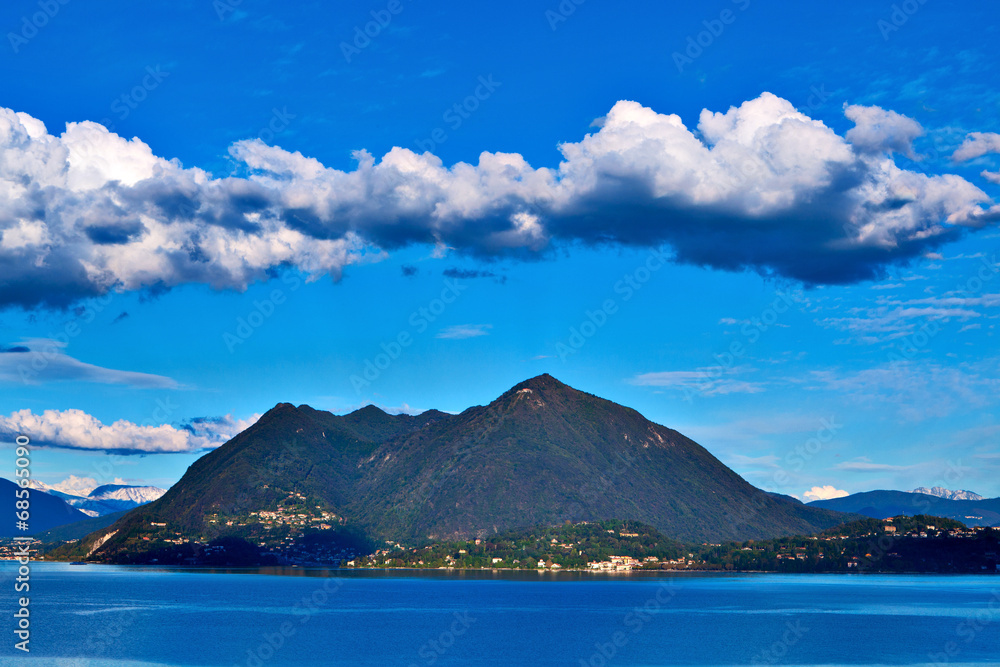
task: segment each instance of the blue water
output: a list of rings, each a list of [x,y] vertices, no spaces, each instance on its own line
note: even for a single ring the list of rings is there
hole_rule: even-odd
[[[614,666],[780,664],[809,665],[1000,665],[1000,577],[765,575],[714,576],[689,574],[674,577],[562,575],[423,574],[283,571],[289,575],[36,563],[31,570],[31,654],[27,660],[13,648],[13,563],[0,563],[0,586],[8,590],[0,624],[2,664],[61,665],[395,665]]]

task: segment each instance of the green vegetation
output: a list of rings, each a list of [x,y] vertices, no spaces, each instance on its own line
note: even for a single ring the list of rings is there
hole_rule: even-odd
[[[128,509],[127,510],[89,518],[57,527],[37,534],[33,537],[44,543],[55,543],[81,539],[93,532],[111,525],[128,513]]]
[[[717,545],[700,549],[698,554],[707,569],[754,570],[785,572],[997,572],[997,545],[1000,530],[979,527],[971,529],[956,521],[947,518],[918,515],[914,517],[898,516],[888,521],[869,519],[854,521],[813,536],[802,536]]]
[[[684,545],[665,537],[652,528],[635,522],[612,521],[566,525],[529,531],[519,531],[468,541],[442,542],[420,548],[384,549],[353,564],[358,567],[475,568],[517,569],[549,569],[599,569],[591,564],[604,563],[603,570],[650,569],[796,572],[997,572],[999,529],[971,529],[950,519],[920,515],[915,517],[896,516],[890,523],[872,519],[854,521],[816,535],[721,544]]]
[[[644,523],[673,538],[693,542],[754,539],[815,532],[841,523],[849,516],[774,497],[750,485],[703,448],[676,431],[651,423],[635,410],[577,391],[546,375],[520,383],[487,406],[475,406],[456,416],[432,411],[417,416],[389,415],[371,406],[345,416],[280,403],[246,431],[194,463],[180,481],[156,501],[133,510],[109,528],[96,531],[64,552],[113,562],[142,560],[144,553],[232,536],[267,550],[289,550],[313,529],[347,531],[359,539],[416,545],[506,532],[524,527],[624,519]]]
[[[390,567],[536,569],[541,562],[547,568],[586,569],[591,562],[607,561],[613,556],[626,554],[643,561],[666,561],[684,556],[688,549],[679,542],[667,538],[651,527],[637,522],[621,521],[602,521],[562,525],[532,530],[520,530],[463,541],[444,542],[409,549],[401,547],[383,549],[367,558],[356,561],[355,566]]]
[[[637,570],[760,571],[798,573],[839,572],[907,572],[968,573],[997,572],[999,529],[973,528],[946,518],[919,515],[915,517],[898,516],[889,521],[870,519],[856,520],[813,535],[699,545],[681,543],[640,522],[615,520],[571,523],[492,534],[467,540],[449,540],[411,547],[399,543],[375,544],[359,533],[343,526],[321,531],[311,527],[300,530],[292,523],[276,526],[267,543],[232,535],[205,541],[183,541],[166,527],[154,526],[139,536],[141,547],[134,542],[135,535],[127,537],[121,548],[100,557],[114,562],[204,565],[275,565],[286,564],[380,568],[421,568],[626,571]],[[64,545],[45,554],[48,559],[80,559],[79,545]]]

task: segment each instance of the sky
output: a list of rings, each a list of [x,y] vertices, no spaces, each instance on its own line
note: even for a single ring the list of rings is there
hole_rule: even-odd
[[[282,401],[343,413],[373,402],[391,412],[450,411],[488,402],[524,379],[546,372],[578,389],[621,403],[696,440],[756,486],[810,500],[870,490],[940,486],[1000,497],[1000,356],[996,339],[1000,301],[1000,73],[994,65],[1000,7],[980,2],[846,2],[835,3],[522,1],[484,4],[398,0],[328,3],[210,0],[143,3],[9,0],[0,11],[0,438],[9,452],[19,433],[32,439],[32,475],[44,483],[74,488],[119,480],[168,487],[196,460]]]

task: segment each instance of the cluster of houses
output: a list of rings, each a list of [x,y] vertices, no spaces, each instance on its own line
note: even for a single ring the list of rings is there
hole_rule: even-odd
[[[593,561],[588,563],[588,569],[599,571],[629,571],[642,566],[643,562],[629,556],[619,556],[611,555],[607,561]],[[644,562],[656,562],[659,560],[655,557],[647,557]]]
[[[332,530],[332,524],[338,521],[337,515],[323,510],[317,515],[313,516],[302,512],[293,512],[278,510],[270,511],[251,512],[250,516],[259,518],[265,529],[268,529],[275,525],[286,525],[302,527],[310,526],[322,530]],[[226,525],[234,525],[231,520]],[[242,526],[246,524],[238,523]]]
[[[23,552],[19,550],[23,548],[24,541],[18,541],[16,542],[12,539],[5,539],[0,542],[0,560],[14,560],[23,556]],[[32,559],[37,559],[37,547],[41,544],[40,540],[32,539],[29,545],[29,552]]]

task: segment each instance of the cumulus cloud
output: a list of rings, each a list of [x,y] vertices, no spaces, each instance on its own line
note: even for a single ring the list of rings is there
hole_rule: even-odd
[[[890,110],[886,110],[876,106],[868,106],[852,105],[845,108],[845,116],[855,123],[855,127],[848,131],[844,137],[860,150],[873,153],[894,152],[915,157],[912,146],[913,141],[924,134],[924,129],[917,121]]]
[[[992,183],[1000,185],[1000,172],[991,172],[987,170],[983,170],[980,175],[986,180]]]
[[[1000,153],[1000,134],[994,133],[973,132],[969,134],[958,149],[953,153],[952,160],[956,162],[964,162],[981,156],[990,153]]]
[[[0,304],[60,306],[111,290],[164,289],[183,283],[203,283],[219,289],[239,289],[273,274],[276,267],[293,266],[315,279],[327,274],[337,277],[346,265],[381,259],[387,251],[411,244],[427,244],[475,257],[535,257],[561,242],[671,245],[677,261],[728,270],[751,269],[811,283],[845,283],[877,276],[887,264],[914,258],[962,233],[1000,217],[1000,209],[982,190],[954,174],[929,176],[898,168],[887,151],[904,149],[918,124],[876,107],[849,107],[858,125],[847,139],[798,111],[787,101],[768,93],[723,112],[703,111],[695,128],[688,128],[677,115],[662,114],[629,100],[616,103],[596,132],[560,146],[562,161],[555,168],[533,168],[520,154],[483,152],[475,164],[444,165],[438,157],[395,147],[379,159],[357,150],[355,170],[330,169],[315,159],[255,140],[236,142],[229,151],[241,176],[219,177],[156,155],[138,138],[127,140],[92,122],[71,123],[57,136],[30,115],[0,108]]]
[[[178,428],[168,424],[156,425],[140,425],[123,419],[107,425],[82,410],[47,410],[37,415],[26,409],[0,417],[0,437],[12,440],[18,435],[29,436],[34,446],[127,453],[187,453],[214,449],[256,422],[260,415],[254,415],[248,419],[238,419],[228,415],[222,418],[196,419]]]
[[[823,500],[844,497],[850,495],[847,491],[838,489],[831,485],[825,485],[823,486],[815,486],[802,494],[807,501]]]
[[[28,339],[8,347],[0,346],[0,381],[36,384],[57,381],[74,381],[124,385],[136,388],[176,389],[180,385],[171,378],[154,374],[110,369],[80,361],[65,353],[66,342],[52,339]]]

